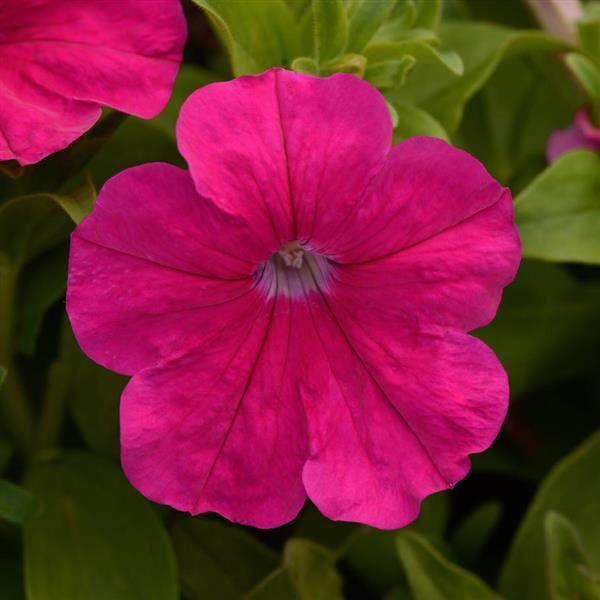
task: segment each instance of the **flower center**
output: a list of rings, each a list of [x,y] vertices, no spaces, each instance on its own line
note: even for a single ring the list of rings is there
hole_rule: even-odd
[[[326,257],[309,251],[296,240],[284,243],[280,248],[270,259],[263,264],[262,269],[258,272],[259,284],[269,296],[276,294],[294,298],[307,295],[313,292],[325,292],[332,267],[330,262]]]
[[[303,267],[303,263],[304,251],[300,244],[297,240],[294,240],[282,245],[278,253],[283,259],[285,266],[300,269]]]

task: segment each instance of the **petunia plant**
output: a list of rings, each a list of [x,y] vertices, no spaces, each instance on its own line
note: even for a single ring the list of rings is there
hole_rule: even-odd
[[[127,600],[400,598],[414,600],[600,599],[598,339],[600,328],[600,5],[595,0],[0,0],[0,595],[3,600]]]

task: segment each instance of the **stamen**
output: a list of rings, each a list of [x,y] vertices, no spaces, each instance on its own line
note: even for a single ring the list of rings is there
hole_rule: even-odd
[[[302,268],[303,262],[304,251],[297,240],[294,240],[282,245],[279,251],[279,254],[283,259],[286,266],[298,269]]]
[[[312,292],[322,292],[326,289],[331,269],[331,265],[326,257],[311,252],[303,248],[297,240],[284,243],[280,248],[263,266],[257,273],[260,281],[260,286],[268,296],[277,293],[287,297],[296,298],[303,297]]]

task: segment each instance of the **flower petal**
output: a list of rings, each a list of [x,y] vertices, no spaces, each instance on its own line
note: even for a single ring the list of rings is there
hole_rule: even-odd
[[[17,158],[23,165],[33,162],[68,144],[89,128],[99,114],[98,103],[145,118],[151,118],[161,111],[169,98],[180,61],[186,34],[185,20],[178,0],[154,0],[150,2],[139,2],[135,0],[111,0],[100,2],[88,2],[20,0],[12,10],[7,9],[0,26],[3,40],[0,49],[0,105],[11,104],[14,110],[0,111],[0,125],[5,143],[0,143],[0,157]],[[23,117],[34,126],[43,129],[24,136],[17,124]],[[47,123],[50,113],[52,126]]]
[[[199,193],[211,199],[227,212],[244,216],[263,240],[272,239],[274,249],[283,241],[312,239],[312,247],[316,248],[336,226],[340,218],[350,212],[370,180],[381,167],[390,146],[392,128],[388,110],[382,97],[372,86],[351,75],[339,74],[325,79],[274,69],[257,76],[240,77],[233,81],[208,85],[194,93],[183,106],[177,126],[178,147],[188,163]]]
[[[505,190],[487,172],[481,163],[468,154],[436,138],[413,137],[395,146],[388,157],[385,165],[348,219],[339,224],[338,230],[327,242],[326,253],[343,263],[366,262],[383,257],[414,245],[458,224],[499,201]]]
[[[307,454],[306,422],[295,384],[295,362],[302,359],[292,338],[303,334],[295,319],[289,298],[274,295],[252,314],[244,309],[236,316],[229,315],[215,335],[192,353],[136,374],[124,392],[121,405],[121,438],[123,467],[132,484],[150,499],[196,514],[212,510],[233,521],[262,528],[279,526],[295,518],[306,498],[301,479],[301,470]]]
[[[109,181],[101,191],[93,213],[78,226],[72,235],[67,300],[67,310],[80,345],[89,356],[104,366],[120,372],[130,374],[195,346],[219,324],[221,308],[239,297],[244,302],[257,298],[256,282],[252,274],[254,266],[243,254],[256,255],[256,242],[244,224],[220,213],[215,207],[198,196],[189,175],[184,171],[166,164],[150,164],[126,170]]]
[[[52,153],[61,150],[93,126],[101,114],[101,108],[95,104],[65,98],[44,89],[33,88],[25,94],[17,95],[10,90],[21,86],[19,72],[11,68],[7,69],[0,56],[0,160],[16,160],[22,165],[34,164]]]
[[[337,74],[325,79],[284,71],[277,73],[279,84],[280,117],[284,134],[297,231],[295,236],[316,252],[338,228],[340,220],[352,213],[358,200],[372,179],[382,167],[391,146],[392,132],[391,118],[383,97],[374,87],[353,75]]]
[[[417,517],[420,503],[425,496],[451,486],[465,476],[469,468],[468,454],[486,449],[498,432],[506,411],[508,391],[505,373],[491,351],[479,341],[463,334],[436,332],[409,332],[402,323],[395,327],[381,320],[359,324],[349,315],[328,306],[315,307],[313,311],[318,339],[311,354],[312,379],[301,387],[309,423],[310,455],[303,472],[303,479],[308,495],[325,515],[335,520],[356,521],[385,529],[402,527]]]
[[[547,144],[546,152],[547,162],[552,163],[561,155],[572,150],[583,149],[588,149],[593,151],[600,152],[600,129],[596,128],[591,122],[588,116],[586,109],[580,109],[578,112],[572,125],[564,129],[554,131],[549,137]]]
[[[336,275],[330,286],[338,304],[343,303],[346,309],[368,319],[370,312],[375,311],[389,320],[403,314],[408,327],[417,328],[432,324],[467,331],[483,326],[490,322],[497,310],[503,290],[514,278],[521,256],[520,245],[513,215],[513,206],[510,194],[507,190],[496,203],[452,227],[423,241],[380,259],[358,264],[337,265]]]

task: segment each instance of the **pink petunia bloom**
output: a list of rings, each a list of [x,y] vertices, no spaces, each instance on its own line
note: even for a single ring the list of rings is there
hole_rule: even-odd
[[[101,116],[101,104],[144,118],[151,118],[160,112],[169,98],[179,65],[186,36],[186,26],[179,0],[0,0],[0,160],[16,159],[22,165],[32,164],[67,146],[91,127]]]
[[[566,129],[554,131],[550,136],[548,140],[546,150],[547,162],[552,163],[561,155],[572,150],[587,149],[600,152],[600,130],[591,123],[586,109],[582,108],[578,112],[572,125]]]
[[[330,518],[395,529],[416,518],[423,497],[450,487],[468,473],[469,454],[486,449],[497,435],[508,406],[507,376],[491,350],[466,332],[486,324],[494,317],[503,289],[514,277],[521,256],[509,190],[502,188],[473,157],[435,138],[414,138],[391,148],[392,127],[386,103],[376,89],[352,75],[339,74],[323,79],[275,69],[262,74],[210,85],[195,92],[183,106],[177,128],[179,146],[190,172],[165,164],[149,164],[123,171],[103,187],[94,211],[72,235],[67,305],[73,328],[84,351],[102,366],[133,376],[121,399],[122,464],[129,479],[147,498],[196,514],[214,510],[230,520],[259,527],[276,527],[294,518],[308,497]]]

